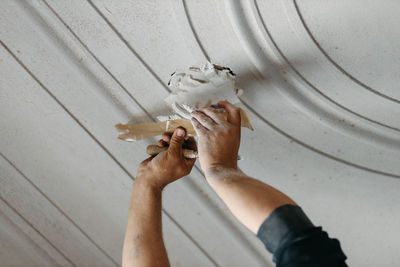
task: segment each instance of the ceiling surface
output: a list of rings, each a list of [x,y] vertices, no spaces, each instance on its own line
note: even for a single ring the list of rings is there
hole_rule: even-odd
[[[174,69],[208,61],[231,67],[237,75],[238,86],[244,90],[239,106],[248,111],[256,131],[243,130],[239,166],[246,173],[276,187],[291,196],[306,212],[316,225],[321,225],[330,235],[340,240],[350,266],[398,266],[400,259],[400,86],[400,5],[398,1],[317,0],[297,1],[161,0],[157,1],[111,0],[66,1],[54,0],[21,1],[3,0],[0,6],[0,266],[120,266],[122,245],[126,225],[130,193],[139,163],[145,158],[145,147],[157,139],[128,143],[116,139],[115,123],[148,122],[169,111],[163,100],[170,93],[166,83]],[[189,176],[168,186],[163,196],[163,233],[172,266],[272,266],[272,258],[255,236],[238,223],[208,186],[197,163]]]

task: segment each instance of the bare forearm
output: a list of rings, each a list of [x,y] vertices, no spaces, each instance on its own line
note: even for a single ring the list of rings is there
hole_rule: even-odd
[[[182,128],[176,128],[172,136],[163,133],[162,139],[156,144],[160,147],[168,147],[167,151],[163,151],[156,156],[145,159],[139,166],[135,182],[132,190],[128,221],[124,244],[122,260],[124,267],[133,266],[169,266],[168,256],[165,248],[162,236],[162,220],[161,216],[162,204],[161,196],[163,188],[174,181],[187,175],[191,171],[196,159],[185,159],[182,150],[183,145],[189,149],[196,150],[196,143],[192,136],[185,140],[186,131]]]
[[[123,266],[169,266],[169,263],[162,236],[161,217],[161,207],[162,203],[161,198],[161,189],[150,186],[138,178],[132,190],[128,221],[123,251]]]
[[[247,227],[254,233],[256,233],[262,223],[276,208],[285,204],[295,204],[295,202],[278,190],[260,181],[250,177],[235,169],[215,168],[206,172],[206,178],[210,185],[231,211],[237,219]]]
[[[278,207],[285,204],[295,204],[291,199],[279,191],[272,187],[248,176],[237,170],[237,160],[240,143],[241,127],[241,114],[240,109],[225,101],[219,101],[218,106],[226,111],[226,116],[215,108],[209,107],[191,113],[192,117],[192,122],[199,138],[199,143],[198,147],[200,164],[210,185],[224,202],[235,216],[246,226],[252,231],[256,233],[264,220]]]

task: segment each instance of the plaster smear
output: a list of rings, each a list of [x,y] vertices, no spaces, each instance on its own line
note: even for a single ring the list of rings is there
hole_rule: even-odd
[[[180,69],[173,73],[167,85],[171,88],[172,92],[164,101],[172,108],[176,114],[170,115],[169,117],[161,116],[158,117],[159,120],[183,118],[187,119],[191,118],[190,113],[195,110],[212,105],[216,105],[219,100],[226,100],[234,104],[239,102],[238,96],[242,94],[242,90],[235,88],[235,75],[230,68],[224,67],[208,62],[201,66],[193,66],[186,69]]]
[[[190,113],[195,110],[210,106],[216,107],[217,102],[221,100],[226,100],[234,104],[239,102],[238,96],[242,95],[242,90],[235,87],[235,80],[236,76],[231,69],[207,62],[206,64],[199,66],[193,66],[186,69],[180,69],[173,73],[168,84],[172,92],[165,100],[166,104],[173,110],[174,114],[159,116],[157,118],[160,122],[155,123],[133,124],[117,124],[116,127],[120,134],[118,138],[127,141],[134,141],[153,137],[161,134],[165,132],[171,133],[179,126],[185,127],[188,135],[196,135],[194,128],[190,121],[191,117]],[[248,114],[242,109],[240,110],[241,118],[241,126],[253,130]],[[226,116],[226,111],[222,108],[218,109]]]

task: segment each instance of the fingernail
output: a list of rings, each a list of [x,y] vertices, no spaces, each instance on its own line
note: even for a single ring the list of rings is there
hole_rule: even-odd
[[[185,131],[182,129],[178,128],[176,134],[177,136],[181,137],[185,136]]]

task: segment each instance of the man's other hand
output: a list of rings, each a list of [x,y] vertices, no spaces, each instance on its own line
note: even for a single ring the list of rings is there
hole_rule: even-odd
[[[224,108],[227,113],[227,117],[217,109],[211,107],[207,107],[199,110],[192,113],[192,123],[198,136],[198,148],[200,164],[207,178],[209,173],[222,170],[231,169],[237,169],[238,152],[240,144],[241,122],[240,109],[226,101],[221,101],[217,103],[220,108]]]
[[[150,186],[156,187],[162,189],[170,183],[189,174],[195,162],[195,159],[188,159],[183,156],[182,148],[185,148],[197,151],[196,143],[193,137],[190,137],[185,140],[186,131],[182,128],[177,128],[174,132],[172,136],[165,134],[162,135],[162,139],[158,141],[158,147],[168,147],[168,150],[160,153],[157,156],[148,158],[141,163],[138,169],[137,180],[144,182]]]

